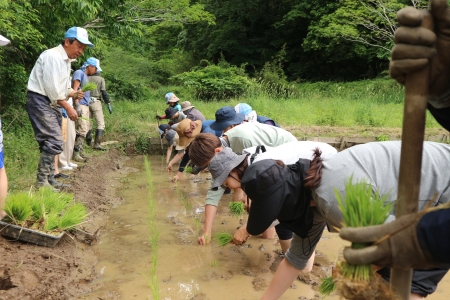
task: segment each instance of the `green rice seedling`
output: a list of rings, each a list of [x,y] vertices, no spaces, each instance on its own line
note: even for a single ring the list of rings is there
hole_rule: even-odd
[[[88,83],[84,85],[83,84],[82,90],[83,92],[92,91],[96,89],[97,88],[97,84],[93,82],[90,82]]]
[[[244,204],[244,203],[240,201],[238,202],[230,202],[229,205],[230,212],[236,217],[238,217],[242,216],[245,211]]]
[[[78,117],[79,119],[87,121],[92,123],[93,121],[93,119],[91,119],[84,117]]]
[[[216,267],[217,265],[217,260],[214,260],[210,262],[210,266],[212,267]]]
[[[233,240],[233,235],[227,232],[220,232],[222,233],[218,233],[214,234],[214,235],[213,239],[219,243],[219,246],[223,247],[228,244]]]
[[[335,194],[341,211],[343,216],[344,226],[355,227],[360,227],[383,224],[387,218],[393,206],[392,202],[386,204],[387,195],[380,195],[377,191],[373,193],[371,185],[363,181],[352,183],[353,179],[351,176],[345,185],[345,198],[339,191],[335,190]],[[381,292],[384,295],[379,299],[391,299],[395,296],[389,291],[389,287],[375,276],[374,270],[370,264],[360,265],[353,265],[343,261],[337,268],[337,272],[339,279],[336,279],[336,285],[341,295],[348,299],[372,299],[374,294]],[[355,249],[360,249],[371,245],[369,244],[352,243],[351,247]]]
[[[149,243],[152,249],[152,266],[151,266],[147,276],[143,274],[146,279],[149,286],[152,292],[153,299],[157,300],[160,299],[159,286],[159,282],[157,274],[158,247],[158,241],[160,232],[156,226],[155,221],[155,202],[153,198],[154,187],[153,184],[150,161],[149,162],[147,157],[144,157],[144,161],[147,178],[149,186],[148,198],[149,210],[149,218],[148,223],[150,231],[149,239]]]
[[[7,198],[5,202],[4,209],[7,215],[8,219],[12,221],[12,223],[16,225],[23,226],[27,220],[31,218],[33,213],[31,203],[32,199],[32,195],[27,192],[21,192],[14,194],[10,194]]]
[[[49,213],[52,211],[60,212],[68,205],[69,201],[73,201],[73,196],[71,197],[63,193],[59,193],[55,191],[50,187],[43,187],[39,189],[36,198],[41,200],[45,209],[45,213]]]
[[[189,174],[192,173],[192,166],[189,165],[185,167],[184,171]]]
[[[52,231],[58,229],[60,218],[58,215],[58,213],[52,212],[48,214],[45,219],[44,228],[45,231]]]
[[[88,215],[86,209],[86,208],[83,204],[79,203],[75,203],[75,204],[67,208],[60,218],[58,228],[62,230],[70,230],[83,223],[85,219]]]
[[[334,291],[336,287],[335,284],[334,279],[331,275],[330,277],[322,278],[321,280],[322,282],[318,289],[321,294],[324,295],[324,299],[327,295],[328,296]]]
[[[45,207],[44,203],[43,203],[42,199],[36,197],[32,202],[31,200],[32,217],[33,221],[38,222],[40,222],[44,220],[46,214]]]

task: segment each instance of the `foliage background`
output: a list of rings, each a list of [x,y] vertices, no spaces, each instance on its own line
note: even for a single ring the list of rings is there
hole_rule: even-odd
[[[219,106],[248,102],[260,114],[275,118],[280,125],[320,126],[401,127],[403,88],[387,77],[389,50],[392,46],[392,34],[396,27],[395,12],[406,5],[425,6],[427,1],[413,0],[214,0],[0,0],[0,34],[12,40],[8,46],[0,47],[0,111],[5,139],[6,165],[14,169],[9,174],[12,189],[23,187],[20,179],[34,177],[38,153],[32,129],[25,110],[26,92],[28,77],[40,53],[59,44],[68,28],[78,26],[86,28],[95,48],[90,48],[72,65],[75,71],[90,55],[100,59],[114,111],[113,115],[107,114],[106,138],[120,140],[123,148],[133,143],[145,153],[147,136],[155,130],[154,112],[162,113],[166,107],[163,96],[168,92],[174,92],[183,100],[189,100],[210,119],[214,118],[214,112]],[[439,127],[432,118],[428,118],[427,128]]]

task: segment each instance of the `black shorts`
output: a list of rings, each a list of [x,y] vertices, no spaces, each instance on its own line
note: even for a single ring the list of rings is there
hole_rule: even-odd
[[[275,229],[279,239],[282,240],[287,240],[292,239],[293,235],[292,231],[286,227],[284,226],[281,223],[277,225],[276,224]]]
[[[425,297],[435,292],[438,284],[446,274],[449,268],[433,268],[431,269],[414,269],[413,272],[411,288],[411,293],[415,293]],[[384,268],[376,272],[378,272],[388,283],[390,280],[390,268]]]

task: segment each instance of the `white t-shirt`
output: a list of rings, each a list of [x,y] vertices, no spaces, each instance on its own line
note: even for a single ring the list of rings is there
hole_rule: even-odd
[[[322,157],[327,158],[337,153],[336,149],[328,144],[320,142],[306,141],[295,141],[293,142],[289,142],[273,148],[266,147],[267,152],[257,155],[253,163],[265,159],[271,159],[280,160],[287,164],[295,164],[300,158],[311,159],[315,148],[319,148],[322,152]],[[216,191],[208,190],[206,202],[207,205],[212,205],[217,206],[224,192],[223,188],[219,187]],[[242,152],[252,154],[256,151],[256,146],[252,147],[246,148]],[[247,158],[250,159],[251,155]],[[266,124],[261,126],[267,126]]]

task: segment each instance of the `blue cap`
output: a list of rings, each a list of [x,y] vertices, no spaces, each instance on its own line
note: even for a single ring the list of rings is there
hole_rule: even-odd
[[[234,107],[236,112],[241,114],[246,115],[252,112],[252,107],[249,105],[245,103],[239,103]]]
[[[84,44],[90,47],[94,47],[94,45],[89,41],[88,36],[87,30],[83,28],[79,27],[70,27],[65,34],[65,38],[73,38],[77,39],[80,43]]]
[[[93,57],[91,57],[87,59],[86,64],[86,65],[90,65],[96,67],[98,72],[102,72],[102,69],[100,68],[100,64],[99,60]]]
[[[245,118],[245,115],[236,112],[234,108],[230,106],[226,106],[217,110],[215,114],[215,122],[212,123],[208,126],[214,130],[218,131],[222,131],[228,127],[235,124],[239,124],[243,122]]]
[[[165,96],[166,102],[166,103],[173,102],[178,102],[179,100],[179,99],[174,93],[170,92],[168,92],[168,94],[167,92]]]

